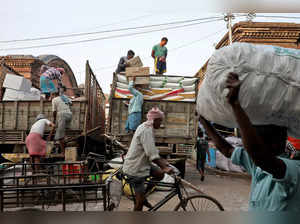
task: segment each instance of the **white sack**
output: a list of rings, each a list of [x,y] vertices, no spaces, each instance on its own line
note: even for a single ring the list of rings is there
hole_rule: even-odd
[[[39,101],[40,99],[40,94],[39,90],[33,88],[32,92],[18,91],[19,90],[10,89],[6,88],[4,95],[2,100],[5,101]]]
[[[166,77],[167,82],[170,83],[178,83],[184,79],[183,77]]]
[[[163,84],[163,81],[150,81],[150,87],[153,88],[162,88]]]
[[[194,82],[196,82],[198,78],[183,78],[185,79],[181,81],[182,85],[185,86],[190,86],[194,84],[196,83]]]
[[[237,125],[231,108],[227,102],[226,97],[228,91],[225,82],[229,72],[237,73],[242,83],[239,95],[240,102],[253,124],[260,125],[271,124],[288,127],[289,136],[300,138],[300,50],[297,50],[265,45],[257,45],[245,43],[235,43],[218,50],[213,54],[209,61],[205,78],[199,90],[197,101],[197,112],[207,119],[216,123],[229,127],[237,127]]]
[[[195,84],[194,84],[190,86],[183,86],[185,92],[188,92],[195,91]]]
[[[180,84],[178,83],[167,83],[163,86],[166,88],[178,89],[182,88]]]
[[[117,73],[117,78],[118,82],[119,82],[123,83],[128,84],[128,80],[127,80],[126,76],[118,74]]]
[[[229,161],[227,157],[226,157],[217,150],[216,151],[216,167],[222,170],[228,171],[230,170],[229,167]]]
[[[32,86],[31,81],[27,79],[22,76],[20,76],[12,74],[7,73],[4,80],[3,85],[4,88],[7,88],[20,91],[30,92],[31,86]]]
[[[150,76],[150,81],[161,81],[165,80],[165,77],[159,76]]]
[[[129,85],[119,82],[117,82],[117,86],[118,88],[127,89],[129,88]]]

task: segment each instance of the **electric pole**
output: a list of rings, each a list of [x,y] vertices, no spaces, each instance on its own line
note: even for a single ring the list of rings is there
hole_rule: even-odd
[[[232,43],[232,20],[235,18],[233,14],[231,13],[227,13],[224,17],[224,21],[227,22],[227,27],[229,35],[229,43],[227,44],[231,45]]]

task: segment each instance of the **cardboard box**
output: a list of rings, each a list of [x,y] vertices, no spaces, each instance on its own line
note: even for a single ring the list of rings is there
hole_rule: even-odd
[[[65,161],[74,162],[78,161],[77,160],[78,155],[77,154],[77,148],[75,147],[67,147],[65,150]]]
[[[20,91],[29,92],[32,86],[32,85],[31,81],[21,76],[16,75],[8,73],[7,73],[4,80],[3,85],[4,88],[7,88]]]
[[[150,68],[148,67],[127,67],[126,70],[126,75],[127,77],[134,76],[149,76],[150,74]]]
[[[128,61],[129,67],[142,67],[143,65],[143,64],[139,56],[137,56],[129,60]]]

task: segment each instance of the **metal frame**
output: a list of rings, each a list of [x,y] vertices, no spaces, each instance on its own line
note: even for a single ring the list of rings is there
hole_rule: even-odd
[[[170,193],[168,194],[161,200],[154,205],[153,208],[148,209],[148,211],[156,211],[177,195],[180,201],[180,202],[184,200],[184,198],[181,192],[181,190],[180,179],[176,178],[175,179],[175,183],[173,184],[156,181],[145,181],[146,184],[153,184],[156,186],[158,186],[170,188],[172,189]],[[129,184],[133,199],[134,205],[136,202],[135,197],[134,193],[133,195],[134,190],[131,183],[126,180],[128,179],[124,178],[125,179],[125,183]]]
[[[28,163],[16,164],[6,164],[5,168],[1,170],[3,175],[9,169],[13,170],[13,172],[10,176],[0,177],[0,212],[2,212],[9,207],[13,206],[15,208],[23,207],[27,205],[35,205],[40,206],[45,210],[45,206],[62,205],[62,211],[67,211],[66,205],[70,203],[82,203],[82,210],[87,211],[87,202],[94,202],[103,201],[103,210],[106,211],[108,207],[110,199],[108,193],[109,188],[108,183],[103,181],[103,175],[109,173],[101,172],[89,172],[85,162],[75,162],[73,163],[59,163],[55,164],[51,163],[41,163],[37,165],[41,167],[46,166],[45,170],[39,170],[43,173],[32,174],[32,164]],[[51,193],[55,192],[55,198],[49,198],[49,192]],[[69,169],[75,165],[79,165],[79,169]],[[89,177],[94,175],[94,180],[89,180]],[[72,198],[68,199],[71,191]],[[99,190],[101,192],[100,197],[98,194]],[[15,171],[19,168],[19,172]],[[99,176],[99,180],[97,180],[97,176]]]

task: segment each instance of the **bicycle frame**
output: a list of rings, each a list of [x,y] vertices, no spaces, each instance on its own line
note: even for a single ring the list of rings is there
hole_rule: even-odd
[[[158,186],[172,188],[171,192],[168,194],[161,200],[152,207],[154,208],[151,208],[147,211],[156,211],[177,195],[180,201],[184,200],[180,188],[180,181],[179,179],[175,177],[175,183],[167,183],[156,181],[147,181],[144,183],[149,184],[155,184],[155,186]],[[133,192],[133,190],[131,186],[130,184],[131,192]],[[133,200],[135,204],[135,197],[133,197]]]

